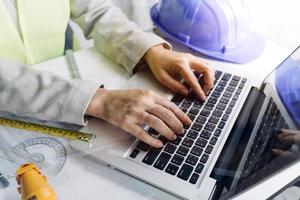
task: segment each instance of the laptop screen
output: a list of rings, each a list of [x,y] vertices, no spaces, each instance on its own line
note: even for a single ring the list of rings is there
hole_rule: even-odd
[[[282,63],[270,74],[266,78],[262,86],[259,90],[253,87],[228,138],[220,156],[211,175],[211,177],[217,180],[217,198],[227,199],[250,187],[277,172],[300,160],[300,47]]]

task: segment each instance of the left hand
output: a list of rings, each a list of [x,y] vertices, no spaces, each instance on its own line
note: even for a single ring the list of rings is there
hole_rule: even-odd
[[[170,89],[175,93],[179,93],[183,95],[187,95],[188,91],[187,87],[180,83],[177,78],[183,78],[189,85],[198,97],[203,101],[205,101],[210,89],[212,89],[214,82],[214,73],[212,69],[209,64],[190,54],[186,53],[182,53],[169,50],[165,48],[161,45],[157,45],[149,49],[146,53],[144,58],[157,80]],[[203,75],[203,86],[200,85],[196,77],[193,72],[193,70]]]

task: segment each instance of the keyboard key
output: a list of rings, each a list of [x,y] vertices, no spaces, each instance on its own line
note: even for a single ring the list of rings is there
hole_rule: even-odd
[[[202,128],[204,126],[198,123],[194,123],[191,128],[192,129],[199,132]]]
[[[225,122],[224,121],[220,121],[219,125],[218,126],[219,129],[223,129],[225,125]]]
[[[214,133],[214,137],[215,136],[219,137],[221,134],[222,130],[218,129],[216,129]]]
[[[193,105],[193,107],[200,109],[203,105],[203,102],[201,102],[197,100],[196,100]]]
[[[196,94],[194,92],[190,92],[186,97],[185,100],[191,102],[195,101],[196,97]]]
[[[234,92],[236,87],[230,86],[229,86],[225,89],[230,92]]]
[[[152,148],[146,155],[142,161],[143,162],[149,165],[152,165],[158,156],[160,152],[163,149],[159,148]]]
[[[186,156],[188,154],[189,150],[190,149],[184,146],[180,146],[177,151],[176,153],[182,155],[182,156]]]
[[[200,110],[197,108],[192,107],[189,111],[189,113],[193,115],[197,115],[198,114]]]
[[[222,116],[223,112],[222,110],[216,109],[215,109],[212,114],[215,116],[220,117]]]
[[[231,114],[232,110],[232,107],[228,107],[226,111],[224,112],[227,114]]]
[[[211,112],[209,110],[205,109],[203,109],[200,113],[200,115],[208,117],[209,116]]]
[[[188,111],[188,109],[184,107],[180,106],[182,107],[179,107],[182,112],[187,113]]]
[[[247,78],[243,78],[242,81],[242,83],[246,83],[247,82]]]
[[[200,174],[202,171],[204,167],[205,166],[201,163],[198,163],[196,167],[195,172],[196,172]]]
[[[137,154],[138,155],[140,151],[138,149],[134,149],[130,155],[131,158],[136,158]]]
[[[154,165],[155,168],[162,170],[165,168],[171,158],[171,155],[164,152],[158,157],[158,158]]]
[[[215,145],[218,139],[217,137],[212,137],[209,143],[212,145]]]
[[[222,118],[222,121],[227,121],[229,117],[229,115],[228,114],[224,114]]]
[[[221,110],[225,110],[226,106],[226,105],[222,103],[218,103],[217,108],[217,109]]]
[[[182,95],[176,94],[172,99],[171,101],[177,105],[178,107],[184,98],[184,96]]]
[[[221,71],[216,70],[215,73],[215,79],[217,80],[221,77],[222,73]]]
[[[191,148],[191,153],[199,157],[202,153],[203,151],[203,149],[197,146],[193,146],[192,150]]]
[[[237,75],[233,76],[233,78],[232,79],[236,81],[240,81],[241,77],[239,76],[235,76]]]
[[[244,83],[240,83],[239,87],[237,88],[242,89],[243,89],[245,84]]]
[[[176,145],[179,145],[182,139],[179,137],[178,136],[175,140],[171,141],[170,142]]]
[[[193,166],[197,164],[198,160],[198,157],[192,155],[188,155],[188,156],[185,161],[187,163],[193,165]]]
[[[187,137],[183,140],[182,145],[189,147],[191,147],[193,145],[194,141],[194,140]]]
[[[204,107],[205,109],[209,110],[213,110],[214,106],[214,104],[208,103],[206,103]]]
[[[207,118],[203,116],[200,115],[196,120],[196,122],[203,124],[205,124]]]
[[[206,139],[209,140],[212,134],[210,131],[204,130],[203,130],[200,135],[201,137]]]
[[[199,175],[195,173],[193,173],[189,181],[190,183],[195,184],[196,184],[199,178]]]
[[[230,107],[234,107],[236,102],[235,101],[231,101],[229,105]]]
[[[205,129],[209,131],[213,132],[216,126],[215,125],[211,123],[207,123],[204,128]]]
[[[225,91],[223,95],[223,96],[227,98],[231,98],[233,94],[232,92],[226,91]]]
[[[141,141],[140,141],[136,147],[137,148],[142,151],[147,151],[151,148],[150,145],[147,144]]]
[[[190,121],[194,121],[194,120],[196,116],[191,114],[187,114],[187,116],[192,120]]]
[[[178,177],[184,180],[188,180],[193,170],[193,167],[187,164],[183,164],[183,165],[179,171],[177,175],[177,177]]]
[[[215,90],[212,94],[213,97],[218,98],[221,96],[221,92],[216,91]]]
[[[213,146],[212,145],[208,145],[205,150],[205,153],[210,154],[212,152],[213,148]]]
[[[208,102],[212,104],[216,104],[218,100],[218,99],[214,97],[210,97],[208,100]]]
[[[191,107],[192,103],[188,101],[184,100],[181,105],[181,107],[183,107],[187,109],[189,109]]]
[[[209,119],[209,123],[210,122],[214,124],[217,124],[219,120],[219,117],[213,116],[212,115]]]
[[[164,149],[164,151],[169,153],[172,154],[176,151],[177,147],[176,146],[169,143],[168,143]]]
[[[222,97],[220,100],[220,102],[224,104],[228,104],[230,99],[226,98],[227,97]]]
[[[167,167],[165,171],[170,174],[173,175],[175,175],[179,169],[179,167],[171,163],[167,166]]]
[[[226,86],[228,82],[223,80],[222,79],[219,83],[219,85],[226,87],[224,86]]]
[[[187,135],[187,137],[194,139],[196,139],[198,137],[199,133],[199,132],[192,130],[190,130]]]
[[[175,164],[180,165],[183,163],[184,159],[185,158],[177,154],[175,154],[172,159],[171,162]]]
[[[215,87],[215,91],[222,92],[224,91],[225,87],[220,85],[218,85]]]
[[[205,163],[206,163],[209,157],[209,155],[205,154],[203,154],[200,160],[200,162]]]
[[[240,95],[242,90],[241,89],[237,89],[236,93],[234,94]]]
[[[238,81],[233,80],[230,82],[230,86],[236,87],[238,85]]]
[[[222,80],[229,81],[232,75],[228,73],[225,73],[222,78]]]
[[[232,100],[237,101],[239,97],[237,94],[235,94],[232,99]]]
[[[206,142],[208,141],[202,138],[198,138],[196,142],[196,146],[197,145],[203,148],[204,148],[208,142]]]

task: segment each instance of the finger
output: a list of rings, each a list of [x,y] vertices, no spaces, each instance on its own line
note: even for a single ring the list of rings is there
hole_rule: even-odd
[[[281,129],[281,134],[289,135],[294,134],[292,135],[299,134],[300,136],[300,131],[298,130],[285,129]]]
[[[206,94],[213,88],[215,79],[214,73],[212,67],[208,64],[195,57],[192,63],[192,68],[196,71],[202,74],[203,83],[203,90],[205,93]]]
[[[150,135],[143,129],[139,126],[135,124],[127,124],[127,126],[123,129],[126,131],[130,133],[142,141],[156,148],[160,148],[164,145],[163,144],[160,140],[155,138]]]
[[[157,131],[163,135],[168,139],[171,140],[175,140],[177,137],[175,133],[159,118],[151,114],[147,113],[146,113],[143,120],[144,122],[145,123],[156,130]]]
[[[201,87],[198,81],[193,72],[189,66],[183,66],[180,71],[181,74],[183,78],[190,86],[197,96],[203,101],[207,100],[206,99],[206,96]]]
[[[285,153],[286,152],[279,149],[274,149],[276,148],[272,149],[272,152],[277,156],[283,156]]]
[[[282,142],[287,144],[290,145],[295,144],[295,135],[289,135],[281,139]]]
[[[176,133],[183,134],[184,132],[183,125],[181,122],[175,115],[172,111],[160,105],[156,105],[158,106],[148,111],[150,113],[156,116],[164,121],[168,126],[169,127]]]
[[[161,77],[160,80],[162,84],[163,84],[174,92],[177,93],[179,93],[185,96],[188,94],[188,90],[185,86],[175,79],[168,74],[168,73],[164,71],[161,73]]]
[[[167,100],[156,94],[155,95],[155,102],[160,105],[161,105],[174,113],[177,118],[185,125],[187,126],[191,125],[192,122],[188,116],[173,103]]]

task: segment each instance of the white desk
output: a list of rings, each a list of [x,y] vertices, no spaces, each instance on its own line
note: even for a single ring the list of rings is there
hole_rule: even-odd
[[[50,180],[58,195],[59,199],[85,200],[107,199],[111,200],[118,199],[154,199],[159,200],[176,199],[175,197],[133,178],[110,169],[103,166],[99,163],[90,159],[82,154],[73,152],[71,149],[68,149],[69,153],[66,164],[58,175]],[[83,78],[97,81],[101,80],[105,84],[107,88],[115,89],[125,85],[130,77],[124,69],[108,60],[108,59],[91,49],[78,52],[75,55]],[[214,65],[219,65],[236,68],[242,68],[250,73],[256,73],[262,77],[267,74],[283,60],[289,54],[271,43],[268,43],[265,53],[260,58],[253,62],[246,65],[236,65],[214,61],[208,61]],[[65,78],[69,78],[69,73],[65,57],[61,57],[33,67],[37,69],[54,72]],[[20,199],[17,193],[15,181],[11,181],[9,187],[5,189],[0,189],[0,199]]]

